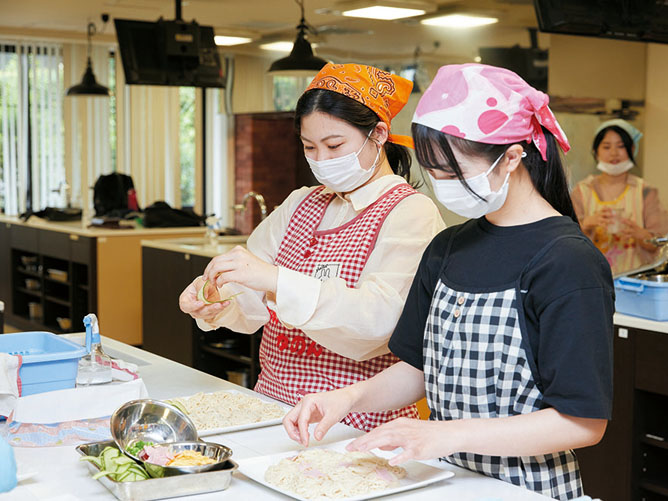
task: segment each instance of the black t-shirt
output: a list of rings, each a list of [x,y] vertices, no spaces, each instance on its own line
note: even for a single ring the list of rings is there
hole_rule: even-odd
[[[552,407],[565,414],[577,417],[610,419],[612,407],[612,359],[614,290],[610,268],[604,257],[581,232],[578,225],[569,218],[563,216],[547,218],[527,225],[499,227],[482,218],[448,228],[435,237],[424,253],[401,316],[389,343],[390,350],[402,360],[423,371],[423,335],[435,287],[440,277],[452,288],[460,291],[479,292],[507,289],[516,285],[518,280],[525,319],[522,333],[529,348],[534,378],[543,394],[544,407]]]

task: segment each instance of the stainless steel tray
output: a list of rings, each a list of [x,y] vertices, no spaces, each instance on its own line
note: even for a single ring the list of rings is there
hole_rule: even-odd
[[[238,464],[232,460],[228,460],[217,469],[200,473],[132,482],[117,482],[107,477],[103,477],[98,479],[115,497],[122,501],[148,501],[224,490],[229,486],[233,472],[238,468]],[[98,456],[106,446],[117,447],[113,440],[83,444],[76,447],[77,452],[83,456]],[[100,472],[99,468],[92,462],[85,461],[89,469],[94,473]]]

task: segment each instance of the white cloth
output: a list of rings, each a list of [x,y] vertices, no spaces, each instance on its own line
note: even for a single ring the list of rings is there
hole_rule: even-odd
[[[89,386],[34,394],[18,399],[13,419],[14,422],[39,424],[55,423],[97,418],[109,416],[119,407],[126,402],[137,399],[147,398],[148,394],[142,379],[138,379],[133,381],[122,383]]]
[[[10,416],[16,405],[19,396],[18,377],[19,379],[20,360],[18,356],[10,355],[7,353],[0,353],[0,416]]]
[[[253,291],[237,284],[227,284],[221,290],[222,298],[244,290],[211,324],[198,319],[198,326],[203,330],[225,327],[237,332],[254,333],[269,320],[267,305],[275,311],[280,321],[287,325],[298,328],[319,344],[339,354],[357,360],[365,360],[388,352],[387,343],[402,310],[423,251],[435,235],[445,228],[438,209],[429,198],[421,194],[407,196],[388,215],[380,230],[376,244],[362,272],[356,288],[348,288],[343,279],[333,278],[323,281],[279,266],[276,298],[266,298],[264,293]],[[247,242],[248,250],[267,262],[273,263],[291,217],[297,207],[314,188],[305,187],[295,191],[253,231]],[[351,220],[393,187],[406,181],[399,176],[389,175],[380,178],[346,196],[337,196],[330,203],[318,228],[322,230],[334,229]]]

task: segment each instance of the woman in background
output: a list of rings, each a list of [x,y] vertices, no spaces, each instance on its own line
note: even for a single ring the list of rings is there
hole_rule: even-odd
[[[648,186],[643,179],[628,173],[636,165],[634,159],[638,151],[638,143],[643,134],[626,120],[616,119],[602,123],[597,129],[592,148],[600,174],[589,176],[577,184],[572,193],[573,204],[583,231],[606,257],[615,276],[652,262],[656,256],[657,247],[650,239],[668,234],[668,214],[660,203],[657,189]]]

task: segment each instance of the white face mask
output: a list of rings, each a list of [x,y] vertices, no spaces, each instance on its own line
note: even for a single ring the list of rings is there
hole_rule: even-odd
[[[500,209],[505,202],[508,191],[509,172],[506,176],[503,184],[498,191],[492,191],[489,181],[488,176],[503,157],[505,152],[495,161],[487,171],[479,175],[466,179],[467,183],[476,194],[483,198],[482,200],[468,191],[459,179],[436,179],[429,173],[436,198],[448,209],[463,217],[472,218],[478,218]],[[524,151],[522,157],[527,156]]]
[[[364,169],[360,164],[358,157],[365,145],[366,145],[373,130],[372,129],[359,150],[340,157],[319,161],[306,157],[312,171],[317,180],[334,191],[339,192],[349,192],[357,188],[367,182],[373,175],[380,153],[380,148],[372,166],[368,169]]]
[[[621,175],[629,170],[634,167],[633,161],[629,159],[615,164],[599,161],[597,167],[599,170],[612,176]]]

